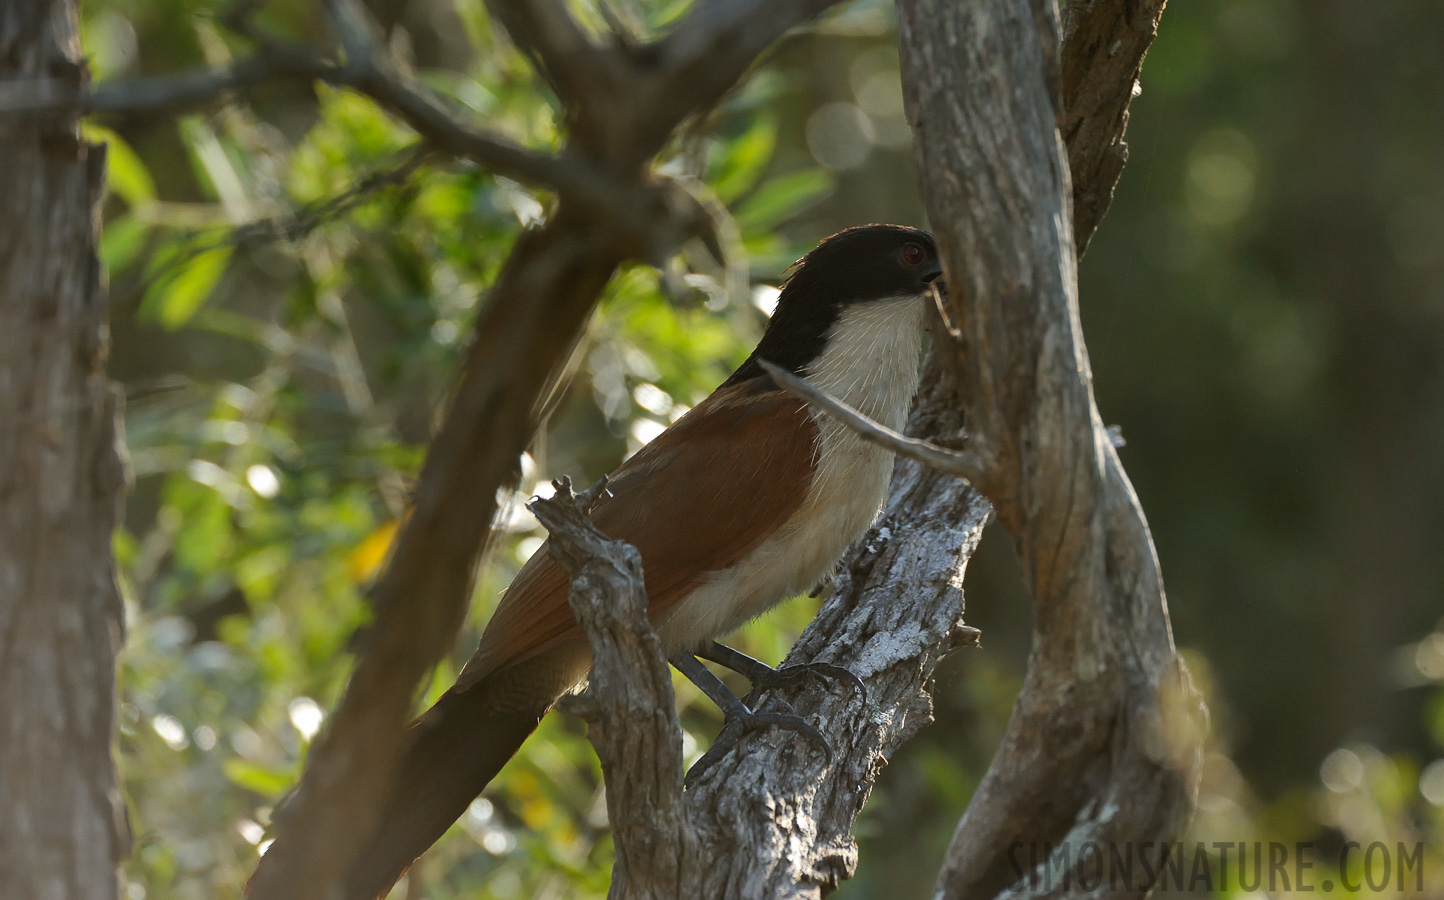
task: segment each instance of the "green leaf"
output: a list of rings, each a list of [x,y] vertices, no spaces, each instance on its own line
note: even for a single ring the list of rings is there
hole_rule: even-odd
[[[132,214],[126,214],[106,223],[103,229],[100,244],[100,255],[107,271],[114,272],[128,265],[135,257],[144,245],[150,229],[149,225]]]
[[[811,169],[774,179],[761,188],[735,211],[736,220],[742,231],[769,230],[830,192],[835,187],[830,173],[817,169]]]
[[[156,190],[154,182],[147,168],[139,156],[120,136],[110,129],[90,123],[83,123],[82,134],[88,140],[107,145],[107,188],[119,195],[132,207],[148,204],[156,200]]]
[[[223,765],[223,770],[229,781],[242,788],[269,797],[278,797],[289,788],[294,780],[296,773],[294,766],[265,766],[237,758],[226,759]]]
[[[157,259],[156,267],[162,274],[149,288],[141,305],[141,315],[155,320],[168,330],[173,330],[187,323],[207,300],[224,273],[233,249],[229,244],[199,252],[175,262],[175,254],[169,254],[167,259]]]
[[[371,100],[348,90],[317,85],[317,96],[320,103],[320,117],[293,152],[288,179],[288,191],[297,202],[314,202],[353,186],[360,173],[377,165],[394,161],[395,155],[415,140],[414,133],[398,123]]]
[[[724,201],[731,202],[735,200],[756,183],[767,163],[771,160],[776,146],[777,128],[775,120],[769,116],[760,116],[754,125],[737,139],[724,145],[726,153],[718,166],[712,180],[714,190]]]

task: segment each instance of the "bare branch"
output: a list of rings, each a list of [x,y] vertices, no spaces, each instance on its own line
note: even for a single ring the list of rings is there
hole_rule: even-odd
[[[127,624],[113,542],[129,477],[121,450],[120,393],[106,378],[108,312],[97,246],[106,152],[80,138],[73,114],[0,121],[0,384],[0,615],[0,892],[13,898],[64,897],[73,900],[116,900],[121,890],[120,868],[133,843],[116,767],[117,663]],[[80,47],[78,3],[61,0],[6,0],[0,8],[0,79],[29,79],[45,74],[66,76],[78,85],[88,76]]]
[[[389,785],[415,686],[451,643],[462,618],[498,489],[516,479],[519,457],[535,433],[537,402],[550,378],[571,352],[600,289],[626,258],[658,259],[696,227],[698,210],[684,195],[646,179],[641,168],[683,118],[700,111],[730,86],[709,75],[706,93],[682,79],[652,81],[650,93],[615,94],[608,127],[628,138],[614,144],[579,129],[563,165],[585,180],[600,170],[615,179],[606,190],[588,193],[588,185],[559,189],[562,201],[546,227],[521,236],[475,327],[463,379],[421,473],[413,511],[396,540],[391,559],[373,591],[377,620],[345,694],[323,737],[313,747],[301,786],[250,885],[254,898],[324,898],[372,828]],[[345,79],[397,113],[441,149],[465,153],[466,128],[382,66],[365,66],[365,38],[353,34]],[[738,78],[752,60],[733,47],[718,48],[717,72]],[[772,15],[764,32],[777,35],[791,20]],[[935,658],[935,643],[895,652]],[[607,50],[610,65],[620,66],[622,50]],[[950,635],[955,614],[941,628]],[[943,590],[957,605],[956,588]],[[926,673],[931,663],[907,671]]]
[[[617,158],[639,163],[657,153],[680,121],[714,106],[756,62],[759,55],[788,31],[816,17],[836,5],[841,0],[722,0],[699,4],[666,38],[638,49],[632,56],[638,61],[633,90],[647,114],[628,128],[618,128],[604,97],[592,106],[591,126],[601,145],[610,147]]]
[[[983,456],[975,451],[950,450],[926,441],[908,437],[882,425],[792,373],[766,360],[758,360],[759,364],[782,389],[837,418],[866,440],[941,472],[972,480],[977,478],[989,468]]]
[[[1007,853],[1018,842],[1056,843],[1060,835],[1139,848],[1174,839],[1190,816],[1198,769],[1201,708],[1174,649],[1157,561],[1146,522],[1094,404],[1079,320],[1069,181],[1053,107],[1057,23],[1050,0],[1028,6],[1008,0],[983,0],[961,5],[933,0],[903,0],[899,7],[908,110],[918,134],[917,157],[949,282],[948,317],[958,330],[955,368],[969,423],[996,453],[979,482],[1015,541],[1038,612],[1027,678],[1004,741],[958,830],[939,879],[939,897],[979,898],[999,895],[1020,879]],[[1149,886],[1109,885],[1109,896],[1144,896]],[[1106,143],[1118,132],[1099,128],[1083,130]]]
[[[1059,125],[1067,146],[1073,193],[1074,242],[1081,258],[1108,207],[1127,158],[1127,146],[1123,139],[1131,101],[1140,89],[1139,77],[1144,56],[1156,35],[1165,0],[1143,0],[1139,2],[1084,2],[1072,0],[1067,3],[1061,72],[1063,114]]]
[[[635,203],[635,193],[582,158],[554,156],[525,148],[503,136],[463,121],[436,96],[410,76],[380,58],[340,69],[329,81],[357,89],[399,117],[438,151],[471,161],[521,182],[550,189],[578,203],[595,208],[627,209]]]
[[[488,11],[503,27],[516,45],[530,60],[572,112],[600,94],[619,89],[618,78],[624,65],[623,60],[595,45],[559,0],[529,0],[523,3],[512,0],[487,0]]]
[[[862,711],[854,699],[811,686],[788,694],[793,706],[833,737],[834,764],[823,772],[784,735],[760,735],[731,751],[683,796],[700,864],[686,868],[692,885],[672,896],[817,896],[850,875],[857,859],[849,833],[879,768],[895,748],[931,718],[925,683],[937,661],[952,647],[975,643],[976,633],[960,622],[962,569],[990,512],[970,486],[906,462],[901,464],[883,517],[851,557],[831,598],[795,648],[790,661],[825,661],[846,666],[867,680],[872,704]],[[398,726],[398,685],[415,685],[422,664],[451,634],[464,602],[471,567],[483,537],[474,524],[509,474],[535,423],[527,418],[544,374],[570,346],[601,283],[626,253],[590,217],[568,213],[567,203],[544,231],[522,238],[480,326],[468,373],[424,471],[417,506],[378,589],[378,627],[327,738],[315,749],[301,795],[310,803],[287,822],[273,851],[291,845],[273,882],[290,887],[283,873],[309,879],[308,865],[334,869],[367,826],[396,745],[386,729]],[[642,91],[607,109],[617,139],[579,131],[576,149],[623,173],[654,151],[679,120],[721,96],[704,78],[698,84],[674,83],[662,99]],[[909,428],[913,433],[960,438],[963,426],[953,385],[935,374]],[[948,319],[968,343],[968,353],[944,352],[951,370],[964,371],[977,339],[977,322],[953,313]],[[645,834],[647,824],[631,806],[614,809],[615,826]],[[780,28],[803,3],[790,5],[759,28]],[[728,34],[725,15],[714,28],[696,18],[697,34]],[[1114,644],[1106,637],[1086,659],[1112,658]],[[715,63],[745,68],[722,43]],[[982,855],[1007,831],[1002,827],[983,833]],[[640,767],[663,772],[672,752],[659,740],[660,765]],[[1149,634],[1159,618],[1144,611],[1139,628]],[[1036,383],[1025,375],[1011,388],[1026,394]],[[1017,447],[1002,444],[1003,459],[1013,466]],[[710,4],[692,15],[718,15],[721,4]],[[1166,719],[1155,704],[1149,723]],[[972,305],[955,303],[950,311],[968,313]],[[627,893],[625,878],[613,885],[619,895]],[[518,365],[525,371],[515,387],[511,380]],[[1113,687],[1113,667],[1099,683]],[[999,495],[1015,513],[1017,498]],[[1157,667],[1143,666],[1145,684]],[[1109,514],[1127,516],[1127,504]],[[285,896],[309,896],[301,887]]]
[[[352,0],[334,0],[328,3],[347,51],[346,63],[338,64],[308,50],[269,40],[261,53],[224,67],[202,68],[174,75],[107,83],[88,89],[58,78],[0,82],[0,114],[68,109],[96,113],[173,114],[212,102],[231,93],[274,81],[318,81],[359,91],[401,118],[438,151],[468,160],[519,181],[555,191],[586,207],[631,210],[637,205],[636,190],[603,173],[583,158],[562,158],[530,150],[500,134],[470,124],[398,66],[372,41],[372,24]],[[627,220],[639,219],[635,211]]]
[[[326,5],[346,53],[346,61],[329,80],[357,89],[404,120],[439,151],[470,160],[525,183],[548,187],[581,203],[599,206],[624,207],[626,198],[614,180],[594,171],[586,160],[560,158],[528,150],[504,137],[461,121],[455,112],[396,63],[376,39],[378,28],[358,0],[326,0]]]
[[[345,64],[347,68],[361,72],[379,69],[386,64],[385,53],[377,51],[377,34],[379,30],[365,9],[355,0],[325,0],[325,6],[345,53]]]
[[[926,678],[949,647],[976,645],[977,631],[961,623],[963,568],[991,511],[972,486],[916,463],[900,461],[889,500],[873,530],[853,550],[825,605],[789,655],[788,663],[823,661],[844,665],[865,679],[873,705],[859,713],[841,696],[815,686],[786,699],[831,738],[836,763],[822,773],[782,735],[760,735],[731,752],[687,790],[686,798],[712,878],[695,897],[820,897],[851,875],[857,859],[849,831],[880,768],[898,745],[931,720]],[[1153,753],[1140,768],[1126,769],[1139,744],[1129,743],[1112,785],[1125,785],[1127,773],[1139,774],[1135,797],[1110,792],[1091,806],[1077,805],[1076,831],[1064,823],[1051,835],[1114,837],[1124,832],[1099,828],[1121,800],[1133,812],[1158,799],[1159,835],[1176,826],[1178,807],[1169,803],[1193,772],[1198,709],[1167,643],[1149,643],[1124,666],[1140,683],[1111,708],[1069,711],[1075,695],[1049,695],[1062,713],[1056,730],[1033,734],[1032,753],[1046,756],[1060,737],[1113,727]],[[1036,332],[1015,322],[980,337],[977,322],[958,315],[974,306],[956,301],[943,310],[946,338],[935,343],[935,358],[907,431],[951,441],[964,438],[964,405],[975,418],[972,399],[957,392],[972,354],[984,346],[990,365],[1012,339],[1030,353]],[[1153,562],[1127,549],[1151,547],[1108,444],[1087,421],[1058,424],[1032,454],[1035,459],[1081,443],[1096,445],[1094,461],[1108,471],[1109,501],[1100,515],[1106,522],[1130,521],[1109,560],[1124,579],[1130,571],[1145,576]],[[1160,638],[1161,595],[1142,582],[1134,606],[1050,626],[1050,639],[1069,635],[1075,660],[1116,657],[1119,645],[1136,636]],[[1027,373],[1000,367],[984,376],[1043,406],[1055,402],[1055,384],[1073,391],[1087,371],[1070,358],[1077,324],[1066,313],[1046,336],[1065,350],[1068,378],[1041,384]],[[1081,775],[1044,760],[1032,799],[1071,798]],[[1094,675],[1083,663],[1072,674],[1080,698],[1117,687],[1118,664]],[[968,830],[981,846],[977,856],[997,860],[996,843],[1027,829],[996,818],[993,831]],[[1087,157],[1113,144],[1115,133],[1087,126],[1075,133],[1070,151]],[[1045,66],[1038,63],[1025,95],[1047,121],[1053,118]],[[1015,872],[984,866],[978,892],[946,895],[988,897],[1015,881]],[[939,71],[953,68],[954,43],[928,66],[919,65],[907,82],[927,87]],[[1007,439],[1007,467],[990,459],[990,473],[1016,468],[1017,442],[1045,437],[1032,431]],[[1026,294],[1015,293],[989,307],[1005,313],[1020,303],[1025,323],[1037,316]],[[968,113],[1016,140],[981,98]],[[966,129],[950,123],[920,130],[919,140],[943,140]],[[1024,502],[1056,503],[1052,495],[1018,495],[999,494],[1015,511]],[[914,19],[935,33],[949,17],[931,9]],[[1067,54],[1106,53],[1112,42],[1069,45]],[[1083,169],[1076,189],[1090,191],[1100,173]],[[989,82],[990,105],[1014,89]],[[1140,621],[1099,637],[1099,632],[1134,614]],[[958,280],[951,298],[960,302],[973,286]],[[999,41],[1016,39],[1020,23],[1010,20]],[[942,237],[950,239],[949,220],[933,212]],[[926,184],[957,184],[936,169]],[[958,40],[955,31],[931,34],[939,44]],[[997,283],[1031,284],[1039,278],[1032,283],[1013,272]],[[1001,152],[981,158],[991,165],[1008,158]],[[934,88],[940,93],[962,91],[954,82]],[[1091,65],[1087,59],[1069,59],[1064,68]],[[1120,826],[1138,825],[1138,819],[1119,815]],[[1091,773],[1106,755],[1087,759]],[[1132,84],[1114,84],[1111,89],[1128,94]],[[967,165],[955,165],[951,172],[973,172]],[[1044,489],[1030,480],[1022,491]],[[1142,695],[1157,689],[1156,703]]]
[[[702,898],[822,898],[854,874],[859,856],[851,831],[879,773],[896,748],[932,721],[929,681],[938,662],[955,648],[976,646],[978,633],[961,622],[963,571],[991,514],[987,504],[967,482],[908,461],[900,461],[889,499],[879,519],[851,553],[823,607],[787,657],[786,664],[825,662],[845,667],[865,681],[868,701],[864,708],[854,693],[816,684],[785,692],[787,703],[828,737],[834,762],[827,768],[809,746],[781,733],[762,733],[745,740],[689,785],[686,798],[707,876],[699,893],[678,895]],[[925,418],[915,415],[909,429],[925,426]]]
[[[683,798],[682,747],[669,668],[647,614],[648,602],[639,553],[627,543],[608,539],[590,523],[584,512],[605,486],[605,480],[574,499],[568,478],[554,483],[556,494],[529,506],[550,534],[549,550],[573,582],[568,601],[593,650],[594,661],[586,693],[565,703],[569,711],[585,717],[603,769],[609,818],[615,827],[616,862],[613,877],[613,896],[669,898],[690,895],[679,880],[684,872],[695,871],[695,844]]]
[[[462,122],[433,95],[409,77],[373,66],[357,67],[337,65],[318,56],[262,54],[224,67],[203,68],[175,75],[105,83],[87,91],[59,78],[0,82],[0,114],[36,112],[70,108],[81,112],[173,114],[210,103],[232,92],[279,80],[320,81],[359,90],[401,117],[438,150],[469,160],[523,182],[556,190],[594,196],[600,192],[600,178],[586,171],[585,165],[529,150],[503,136]]]
[[[71,79],[41,78],[0,81],[0,114],[30,113],[71,109],[85,113],[175,114],[208,104],[225,95],[272,81],[293,80],[301,81],[326,80],[336,77],[334,65],[320,58],[306,61],[255,56],[221,67],[203,67],[175,74],[104,83],[87,89]]]
[[[730,56],[754,58],[783,34],[795,27],[815,18],[836,4],[839,0],[729,0],[721,2],[699,4],[692,14],[657,46],[662,64],[676,71],[694,66],[701,60]]]

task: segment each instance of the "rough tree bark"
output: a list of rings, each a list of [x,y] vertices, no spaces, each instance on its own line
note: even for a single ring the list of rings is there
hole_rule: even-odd
[[[111,755],[115,708],[115,666],[124,623],[110,543],[124,480],[116,438],[117,398],[104,377],[105,313],[97,253],[98,207],[104,175],[104,150],[80,140],[73,111],[0,116],[0,341],[0,895],[30,898],[114,898],[118,891],[117,865],[127,850],[128,835]],[[0,79],[50,77],[82,86],[88,77],[79,48],[75,4],[69,0],[9,0],[0,7]]]

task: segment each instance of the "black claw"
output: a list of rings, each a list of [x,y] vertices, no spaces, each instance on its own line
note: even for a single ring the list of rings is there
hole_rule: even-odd
[[[867,690],[860,678],[846,668],[826,663],[808,663],[787,666],[774,670],[770,674],[759,673],[752,683],[752,688],[745,700],[750,704],[756,701],[763,690],[790,687],[809,679],[815,679],[829,686],[840,682],[856,691],[865,706],[867,699]]]
[[[751,732],[775,728],[790,731],[809,741],[822,751],[825,765],[832,765],[832,752],[829,743],[821,732],[799,716],[792,714],[765,712],[750,712],[744,715],[729,717],[713,745],[693,766],[687,774],[686,781],[689,785],[737,745],[742,736]]]
[[[800,736],[822,749],[826,766],[832,764],[832,749],[821,732],[798,715],[787,701],[774,695],[769,701],[785,712],[757,712],[754,704],[738,698],[694,656],[681,653],[671,663],[717,704],[724,714],[724,725],[712,747],[694,764],[685,781],[690,784],[737,744],[745,733],[770,728],[782,728]],[[859,679],[844,668],[828,664],[803,664],[776,670],[722,645],[714,644],[707,650],[708,658],[743,672],[754,683],[754,694],[760,688],[780,685],[811,677],[845,679],[858,689],[866,701],[866,691]]]
[[[732,648],[715,642],[701,650],[699,655],[740,673],[752,683],[752,689],[748,697],[755,700],[762,690],[793,685],[805,678],[814,677],[824,681],[832,680],[845,682],[857,691],[865,705],[867,701],[866,685],[855,674],[843,667],[827,663],[804,663],[775,669]]]
[[[833,681],[845,683],[858,693],[865,705],[867,698],[867,688],[859,677],[844,667],[826,663],[807,663],[783,667],[776,671],[782,680],[791,681],[810,676],[826,682]]]
[[[832,761],[832,751],[826,738],[819,730],[802,718],[794,714],[768,713],[755,713],[740,722],[739,731],[743,733],[771,728],[776,728],[793,732],[809,741],[822,751],[825,765],[830,765]]]

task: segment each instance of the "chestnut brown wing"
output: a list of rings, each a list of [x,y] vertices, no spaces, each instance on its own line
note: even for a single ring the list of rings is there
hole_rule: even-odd
[[[610,497],[599,502],[591,517],[603,534],[632,543],[641,554],[650,602],[649,615],[655,620],[711,574],[734,564],[786,521],[807,497],[815,463],[816,427],[805,405],[760,379],[717,390],[621,466],[609,479]],[[490,673],[582,636],[567,603],[568,580],[544,545],[531,557],[510,586],[483,635],[481,644],[458,682],[461,688]]]

